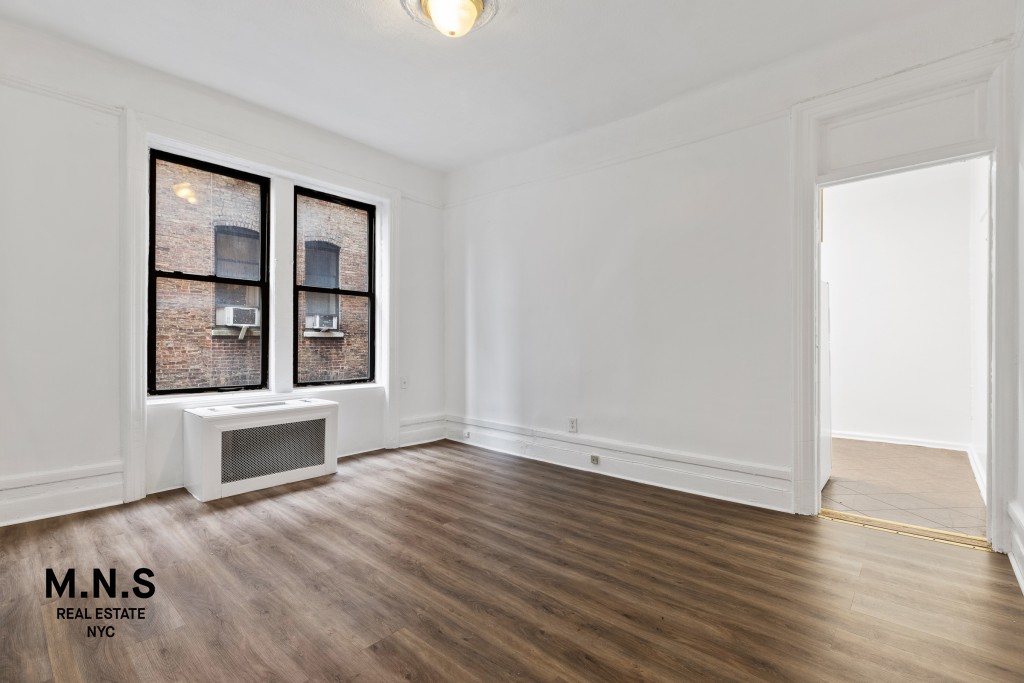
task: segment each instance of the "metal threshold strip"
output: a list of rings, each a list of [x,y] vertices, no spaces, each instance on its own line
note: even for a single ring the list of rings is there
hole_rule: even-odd
[[[981,537],[943,531],[845,512],[822,508],[819,518],[842,523],[855,525],[901,535],[909,536],[951,545],[955,545],[987,552],[993,552],[989,541]]]

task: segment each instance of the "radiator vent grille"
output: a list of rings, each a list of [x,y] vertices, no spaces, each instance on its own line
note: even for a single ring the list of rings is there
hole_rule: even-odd
[[[309,467],[324,466],[326,419],[312,420],[231,430],[222,433],[221,469],[221,483],[229,483]]]

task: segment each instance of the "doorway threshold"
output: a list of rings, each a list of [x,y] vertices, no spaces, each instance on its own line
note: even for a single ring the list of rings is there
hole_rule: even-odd
[[[982,537],[931,529],[924,527],[839,511],[822,508],[819,517],[831,521],[855,525],[895,534],[902,535],[989,552],[993,552],[989,541]]]

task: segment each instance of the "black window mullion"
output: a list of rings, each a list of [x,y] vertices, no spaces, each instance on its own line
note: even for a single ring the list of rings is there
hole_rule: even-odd
[[[372,298],[372,293],[363,291],[331,288],[326,288],[303,285],[296,285],[296,290],[314,293],[335,294],[346,296],[354,296],[359,297]]]
[[[257,280],[243,279],[212,275],[198,275],[176,271],[172,272],[164,271],[156,271],[155,276],[158,278],[173,279],[177,279],[202,282],[240,285],[250,287],[261,287],[261,281]]]

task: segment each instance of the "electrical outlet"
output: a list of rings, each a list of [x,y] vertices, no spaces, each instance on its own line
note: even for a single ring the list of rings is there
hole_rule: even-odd
[[[403,389],[407,389],[408,387],[408,379],[405,377],[401,377],[400,380],[400,388]]]
[[[571,433],[578,433],[578,422],[576,417],[570,417],[569,420],[569,426],[568,431]]]
[[[469,431],[468,429],[463,431],[463,437],[468,439],[469,437],[470,439],[470,429]]]
[[[591,455],[590,457],[590,461],[592,465],[599,465],[600,459],[598,455]]]

